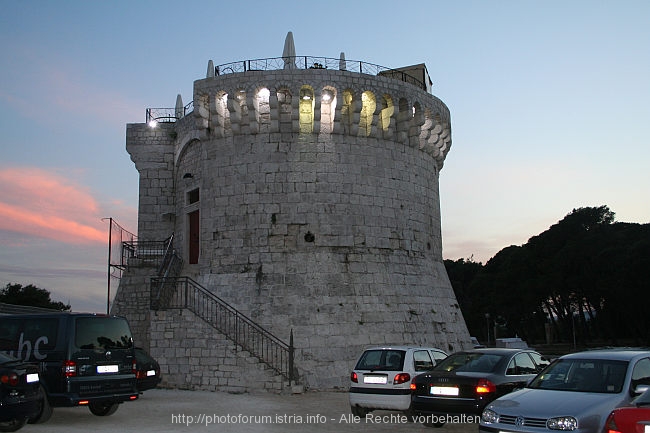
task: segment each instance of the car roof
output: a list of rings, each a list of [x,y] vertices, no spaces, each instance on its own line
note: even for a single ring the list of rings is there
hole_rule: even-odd
[[[537,352],[533,349],[527,348],[524,349],[522,348],[478,348],[474,349],[469,349],[456,352],[454,353],[466,353],[464,354],[473,353],[496,354],[500,355],[511,354],[521,352]]]
[[[600,349],[590,350],[568,354],[561,357],[560,359],[602,359],[631,361],[636,358],[650,357],[650,350],[638,348],[610,348],[606,349]]]
[[[444,350],[435,347],[421,346],[412,346],[400,345],[392,346],[388,345],[386,346],[375,346],[366,348],[365,350],[408,350],[412,349],[431,350],[435,350],[444,352]]]

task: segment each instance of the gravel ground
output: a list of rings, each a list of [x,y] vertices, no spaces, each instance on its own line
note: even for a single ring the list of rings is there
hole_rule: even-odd
[[[19,432],[26,433],[91,432],[95,433],[134,432],[154,432],[158,433],[173,432],[303,432],[391,432],[402,431],[448,433],[477,433],[477,425],[469,423],[449,423],[438,429],[424,427],[420,424],[408,422],[398,413],[379,411],[371,413],[373,420],[354,420],[350,414],[347,392],[310,392],[292,395],[279,395],[263,393],[243,394],[233,394],[213,392],[155,389],[147,391],[136,401],[122,404],[115,414],[107,417],[98,417],[91,414],[87,408],[55,408],[52,417],[47,423],[36,425],[27,425]]]

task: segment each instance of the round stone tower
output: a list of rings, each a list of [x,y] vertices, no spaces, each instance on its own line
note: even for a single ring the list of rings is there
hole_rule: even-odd
[[[183,260],[181,275],[190,277],[283,340],[294,335],[295,367],[303,384],[313,388],[347,387],[349,371],[363,348],[372,345],[430,345],[450,352],[469,346],[469,334],[443,264],[439,196],[439,174],[450,145],[450,112],[443,102],[430,93],[430,81],[424,64],[392,70],[365,63],[314,57],[288,57],[240,62],[214,67],[210,61],[206,78],[194,82],[193,110],[186,114],[178,104],[171,123],[127,125],[127,149],[140,172],[139,239],[164,240],[174,233],[174,247]]]

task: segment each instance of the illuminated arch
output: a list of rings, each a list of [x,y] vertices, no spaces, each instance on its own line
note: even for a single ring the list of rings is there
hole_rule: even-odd
[[[376,99],[374,93],[368,91],[364,91],[361,96],[362,106],[360,114],[359,125],[360,134],[366,136],[370,136],[372,131],[372,126],[375,112],[376,108]]]
[[[326,133],[332,133],[334,128],[335,109],[337,102],[337,92],[335,88],[327,85],[321,92],[321,132]]]
[[[299,129],[300,133],[312,133],[314,124],[314,89],[307,85],[303,85],[300,90],[299,113]]]

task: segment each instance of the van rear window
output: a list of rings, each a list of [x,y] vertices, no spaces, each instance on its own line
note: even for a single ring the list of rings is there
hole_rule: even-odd
[[[133,347],[133,343],[131,333],[128,324],[125,319],[109,317],[89,317],[85,318],[78,318],[76,321],[76,329],[75,346],[81,349],[102,349],[106,350],[113,349],[129,348]]]

